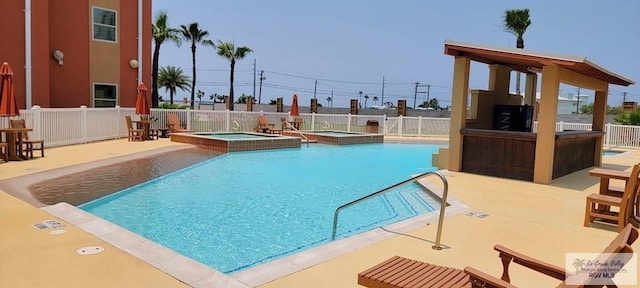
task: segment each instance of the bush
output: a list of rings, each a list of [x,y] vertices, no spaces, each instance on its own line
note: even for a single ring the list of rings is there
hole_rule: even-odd
[[[640,126],[640,109],[636,109],[636,110],[628,112],[623,112],[619,114],[618,115],[615,119],[615,121],[619,124],[623,125],[627,125]]]
[[[178,103],[171,104],[167,102],[161,102],[158,107],[158,108],[163,109],[189,109],[190,107],[190,105],[186,104],[176,104]]]

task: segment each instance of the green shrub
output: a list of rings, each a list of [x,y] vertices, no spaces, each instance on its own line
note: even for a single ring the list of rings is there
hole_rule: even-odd
[[[621,112],[615,119],[615,120],[618,124],[625,125],[629,125],[640,126],[640,109],[635,109],[637,110],[626,112]]]
[[[178,103],[171,104],[167,102],[161,102],[158,107],[158,108],[163,109],[188,109],[191,107],[187,104],[176,104]]]

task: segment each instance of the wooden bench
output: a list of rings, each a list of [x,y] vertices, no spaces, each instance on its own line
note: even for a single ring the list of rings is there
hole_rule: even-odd
[[[395,256],[369,269],[358,274],[358,284],[368,287],[376,287],[380,288],[395,287],[429,287],[468,288],[472,287],[469,276],[463,270],[430,264],[398,256]]]

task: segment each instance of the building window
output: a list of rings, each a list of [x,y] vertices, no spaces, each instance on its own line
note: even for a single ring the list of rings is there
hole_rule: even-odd
[[[116,42],[116,28],[117,18],[116,11],[93,7],[93,39],[111,42]]]
[[[94,108],[107,107],[115,107],[117,100],[117,86],[113,84],[94,84]]]

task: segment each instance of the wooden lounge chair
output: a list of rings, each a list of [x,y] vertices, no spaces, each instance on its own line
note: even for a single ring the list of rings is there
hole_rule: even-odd
[[[26,153],[29,158],[33,158],[34,153],[32,152],[35,150],[41,150],[41,157],[44,157],[44,140],[36,139],[29,139],[28,133],[21,133],[23,138],[22,142],[25,148]],[[14,119],[10,121],[10,128],[26,128],[25,119]]]
[[[167,126],[169,130],[169,134],[174,133],[192,133],[196,131],[188,129],[187,129],[181,125],[180,120],[177,114],[173,113],[169,113],[168,115],[167,113]]]
[[[592,194],[587,197],[585,211],[584,226],[587,227],[596,220],[603,220],[607,222],[616,224],[619,232],[630,222],[636,222],[631,220],[634,216],[634,208],[639,188],[638,177],[640,173],[640,164],[635,164],[633,168],[624,189],[623,195],[616,195],[611,192],[607,194]],[[611,211],[609,207],[618,207],[618,211]]]
[[[131,116],[127,115],[125,117],[128,130],[128,141],[134,141],[136,140],[143,141],[144,133],[144,129],[137,129],[133,128],[132,119],[131,121]]]
[[[510,283],[509,266],[512,261],[525,267],[562,281],[558,287],[601,287],[605,285],[593,285],[588,283],[589,279],[586,274],[580,274],[572,275],[563,268],[544,262],[509,249],[497,244],[494,248],[498,252],[503,265],[503,272],[501,280],[471,267],[466,267],[462,270],[440,266],[396,256],[358,274],[358,284],[368,287],[376,287],[380,288],[395,287],[504,287],[510,288],[515,287]],[[614,256],[619,256],[623,253],[633,253],[631,246],[638,237],[638,230],[628,224],[604,250],[596,260],[609,261]],[[631,257],[617,257],[626,264]],[[583,283],[578,285],[567,285],[565,280],[571,280],[571,283]]]
[[[255,131],[258,132],[273,134],[281,134],[283,130],[279,129],[276,129],[274,125],[275,124],[269,124],[265,115],[261,115],[259,116],[258,117],[258,122]]]

